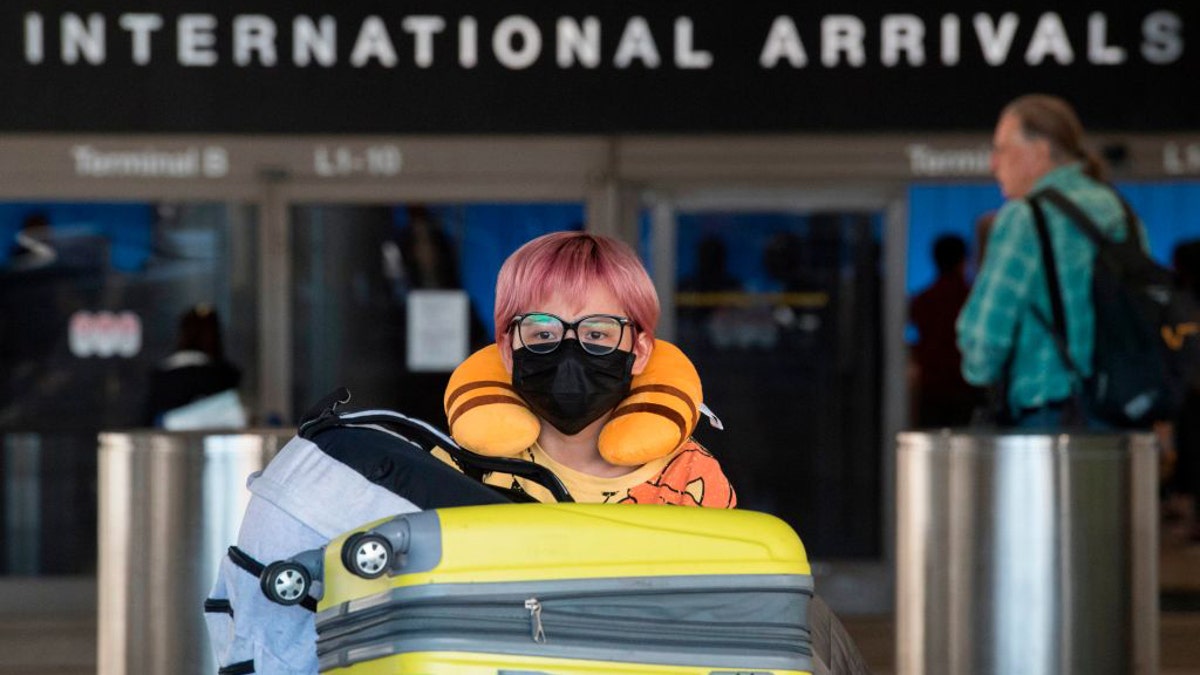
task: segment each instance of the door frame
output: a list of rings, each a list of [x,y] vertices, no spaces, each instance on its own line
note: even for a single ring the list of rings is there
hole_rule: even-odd
[[[883,345],[881,436],[878,450],[881,470],[881,558],[877,560],[812,560],[813,574],[824,599],[840,614],[884,614],[891,611],[894,603],[895,521],[893,505],[895,496],[895,460],[892,440],[906,425],[907,391],[904,385],[908,357],[903,335],[908,302],[905,293],[907,242],[907,198],[904,185],[863,184],[836,187],[822,186],[771,189],[704,186],[641,190],[641,200],[651,217],[651,270],[663,313],[658,332],[665,340],[674,338],[674,288],[676,273],[676,214],[683,212],[725,211],[758,212],[868,211],[881,214],[884,223],[881,334]]]
[[[280,413],[287,424],[292,406],[291,255],[289,208],[295,203],[318,202],[357,204],[415,201],[582,201],[593,230],[617,234],[611,140],[595,137],[517,136],[350,136],[260,137],[209,135],[0,135],[0,201],[200,201],[233,202],[254,207],[258,213],[257,316],[258,373],[256,411]],[[121,175],[121,170],[100,176],[82,169],[78,157],[82,147],[92,154],[129,155],[218,151],[225,162],[220,172],[206,172],[200,161],[188,175]],[[399,159],[394,171],[369,174],[359,164],[372,149],[392,150]],[[342,152],[348,161],[337,164]]]

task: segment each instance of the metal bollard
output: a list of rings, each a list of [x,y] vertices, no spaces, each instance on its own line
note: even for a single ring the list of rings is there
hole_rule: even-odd
[[[979,674],[1078,675],[1156,673],[1158,657],[1158,587],[1157,450],[1150,434],[1006,434],[944,432],[905,432],[898,435],[897,478],[897,673],[901,675]]]
[[[261,469],[292,436],[291,429],[256,432],[106,432],[99,434],[98,599],[98,675],[212,674],[218,670],[209,645],[202,608],[227,547],[236,541],[238,527],[250,495],[245,486],[248,475]]]

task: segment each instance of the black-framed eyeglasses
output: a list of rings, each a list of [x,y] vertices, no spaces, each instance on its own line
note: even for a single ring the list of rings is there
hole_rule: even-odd
[[[620,346],[626,326],[632,326],[633,322],[627,318],[614,315],[598,314],[584,316],[572,323],[552,314],[538,312],[519,315],[513,318],[510,325],[516,334],[521,346],[537,354],[551,353],[560,345],[568,330],[573,330],[581,346],[588,354],[599,356],[610,354]]]

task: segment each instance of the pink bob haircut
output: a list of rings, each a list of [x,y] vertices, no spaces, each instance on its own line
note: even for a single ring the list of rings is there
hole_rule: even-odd
[[[659,300],[651,279],[633,250],[623,242],[606,236],[573,231],[551,233],[529,241],[507,258],[499,272],[496,287],[495,317],[496,343],[507,346],[510,322],[517,314],[535,309],[556,290],[570,297],[583,297],[594,284],[607,289],[622,303],[628,316],[640,332],[653,339],[660,313]]]

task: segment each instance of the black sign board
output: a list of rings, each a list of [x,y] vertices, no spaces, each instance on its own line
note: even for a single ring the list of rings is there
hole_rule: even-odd
[[[1194,130],[1200,118],[1191,98],[1200,66],[1194,32],[1200,24],[1200,3],[1172,0],[1157,4],[1102,0],[1060,8],[1040,2],[799,2],[795,0],[504,0],[325,0],[163,1],[159,2],[8,0],[0,10],[0,131],[288,133],[669,133],[983,130],[991,127],[1003,102],[1034,90],[1059,94],[1075,103],[1090,130]]]

